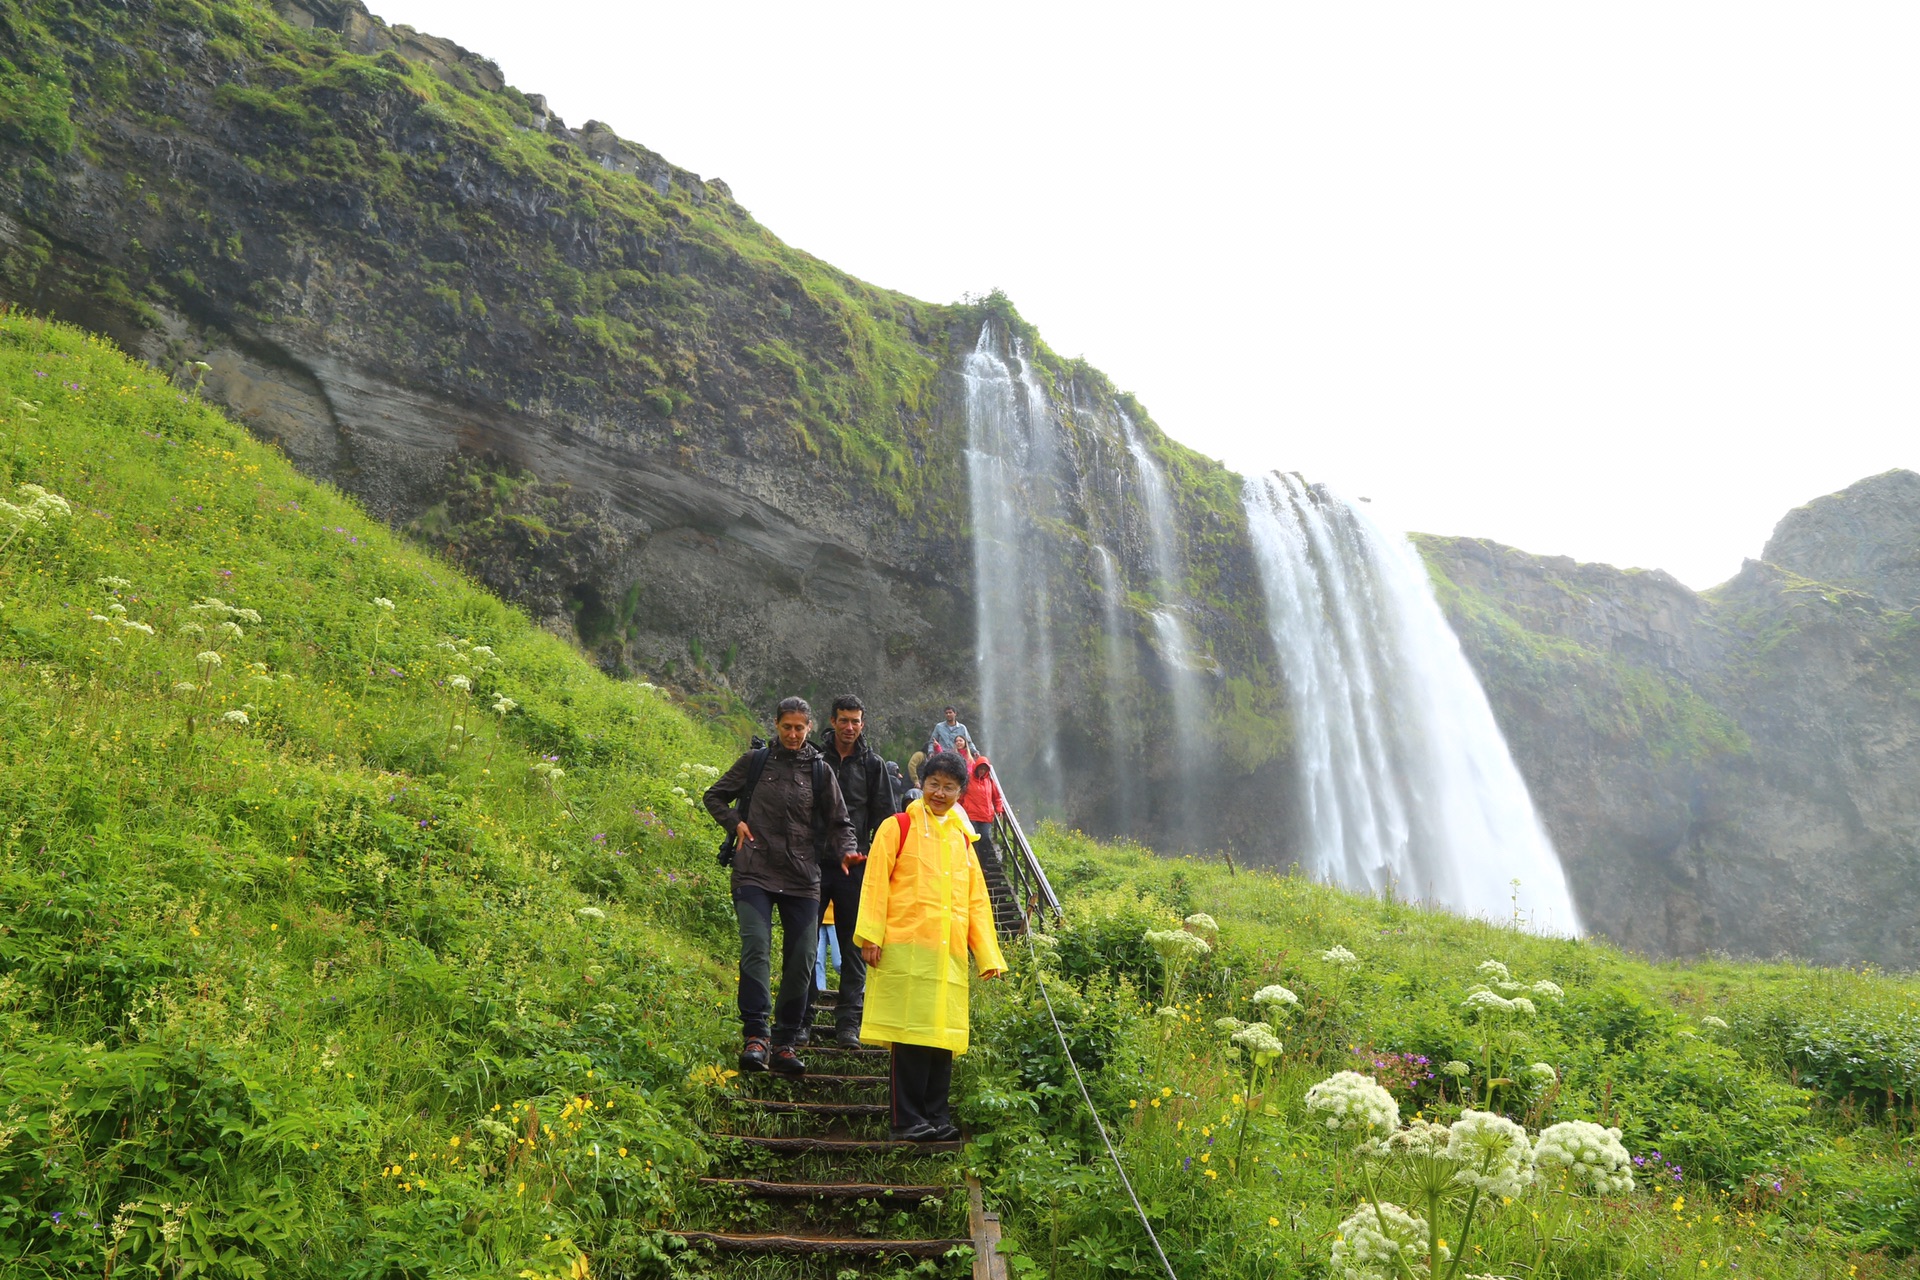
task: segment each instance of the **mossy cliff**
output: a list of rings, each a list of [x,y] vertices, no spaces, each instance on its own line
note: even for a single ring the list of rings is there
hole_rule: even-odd
[[[1116,783],[1106,731],[1072,714],[1108,687],[1088,513],[1097,504],[1129,586],[1150,581],[1137,494],[1122,481],[1115,423],[1125,414],[1169,478],[1186,599],[1223,721],[1215,844],[1250,835],[1267,800],[1235,807],[1251,769],[1275,770],[1284,735],[1254,601],[1235,477],[1169,440],[1097,370],[1056,357],[1000,296],[941,307],[867,285],[775,239],[728,191],[593,122],[572,129],[488,62],[444,40],[381,22],[354,0],[133,0],[114,5],[0,0],[0,298],[88,325],[187,382],[204,361],[204,391],[313,475],[336,482],[388,521],[447,551],[491,586],[588,648],[602,665],[761,704],[773,693],[858,691],[880,711],[888,745],[908,751],[943,700],[975,703],[963,361],[988,321],[1025,353],[1085,468],[1078,504],[1051,534],[1059,683],[1051,715],[1070,731],[1060,816],[1100,827]],[[1125,784],[1171,794],[1183,781],[1157,745],[1171,730],[1164,675],[1134,617],[1128,680],[1139,710]]]
[[[458,45],[374,18],[355,0],[0,0],[0,301],[81,322],[203,392],[300,465],[453,559],[614,672],[642,672],[720,707],[765,706],[773,693],[861,693],[890,752],[909,752],[942,702],[979,705],[965,362],[983,331],[1049,401],[1067,471],[1031,551],[1052,653],[1027,714],[1054,727],[1052,786],[1039,787],[1035,758],[999,758],[1018,802],[1076,825],[1286,864],[1297,813],[1288,717],[1234,474],[1180,446],[1094,367],[1059,357],[1000,295],[937,306],[866,284],[778,241],[729,191],[592,122],[573,129]],[[1439,585],[1566,860],[1586,919],[1632,946],[1914,960],[1909,883],[1913,634],[1910,617],[1862,582],[1905,580],[1914,542],[1880,517],[1902,505],[1898,486],[1784,527],[1779,552],[1706,597],[1662,577],[1538,559],[1465,539],[1426,542]],[[1167,480],[1159,552],[1133,439]],[[1170,655],[1152,623],[1177,612],[1191,651]],[[1172,702],[1182,680],[1203,705],[1183,736]]]
[[[1920,544],[1920,476],[1894,471],[1789,513],[1762,554],[1729,582],[1700,594],[1665,575],[1540,557],[1473,539],[1421,539],[1437,588],[1489,696],[1563,858],[1589,925],[1628,945],[1660,954],[1722,951],[1911,966],[1920,955],[1920,648],[1910,557],[1899,550]]]

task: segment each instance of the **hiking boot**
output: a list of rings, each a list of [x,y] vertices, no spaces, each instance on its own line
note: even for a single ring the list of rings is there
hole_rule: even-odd
[[[769,1065],[773,1072],[784,1076],[795,1077],[803,1076],[807,1069],[805,1064],[797,1055],[792,1044],[774,1047]]]
[[[743,1050],[739,1056],[739,1067],[742,1072],[758,1072],[767,1070],[769,1063],[769,1050],[768,1041],[763,1037],[748,1037]]]
[[[836,1045],[842,1048],[854,1049],[862,1047],[861,1037],[858,1030],[853,1027],[842,1027],[837,1031],[835,1039]]]
[[[810,1028],[803,1026],[796,1031],[792,1044],[794,1048],[804,1048],[809,1046],[811,1038]]]

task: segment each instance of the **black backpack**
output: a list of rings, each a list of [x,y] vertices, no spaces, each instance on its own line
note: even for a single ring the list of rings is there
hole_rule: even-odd
[[[821,800],[831,783],[831,769],[823,758],[817,756],[811,766],[814,803],[810,817],[816,858],[825,858],[828,844],[826,811]],[[756,736],[753,741],[745,784],[736,805],[743,821],[750,809],[751,801],[770,754],[771,747]],[[727,832],[716,857],[720,867],[732,867],[737,850],[737,828]]]

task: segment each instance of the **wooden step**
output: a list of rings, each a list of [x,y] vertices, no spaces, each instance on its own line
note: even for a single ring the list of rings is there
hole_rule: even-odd
[[[787,1198],[804,1199],[881,1199],[915,1201],[943,1198],[953,1188],[931,1185],[911,1185],[860,1183],[790,1183],[759,1180],[703,1177],[698,1180],[703,1185],[736,1187],[749,1196],[773,1199]]]
[[[936,1259],[956,1247],[973,1245],[971,1239],[890,1239],[830,1236],[815,1237],[784,1234],[736,1234],[696,1231],[670,1232],[690,1242],[706,1242],[723,1251],[778,1254],[837,1255],[899,1254]]]
[[[803,1077],[776,1077],[776,1078],[793,1080],[801,1084],[859,1086],[888,1085],[890,1081],[889,1076],[822,1073],[810,1072]]]
[[[793,1113],[833,1117],[868,1116],[880,1116],[888,1114],[890,1108],[884,1104],[815,1102],[798,1102],[758,1098],[742,1098],[736,1100],[743,1104],[768,1112]]]
[[[802,1137],[765,1137],[734,1134],[716,1133],[708,1136],[716,1140],[728,1140],[782,1154],[804,1154],[811,1153],[844,1154],[879,1153],[896,1154],[936,1154],[957,1153],[963,1149],[963,1140],[944,1142],[918,1142],[890,1139],[837,1139]]]

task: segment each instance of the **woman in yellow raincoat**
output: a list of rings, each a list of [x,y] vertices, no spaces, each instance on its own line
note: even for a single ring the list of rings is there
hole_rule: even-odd
[[[947,1141],[959,1136],[948,1107],[953,1057],[967,1049],[969,1031],[967,955],[971,948],[982,979],[997,978],[1007,967],[997,942],[990,898],[972,844],[978,837],[958,804],[969,780],[958,756],[944,752],[928,759],[922,779],[923,797],[908,806],[906,813],[881,824],[871,845],[854,937],[869,968],[861,1040],[891,1046],[892,1136],[913,1141]]]

